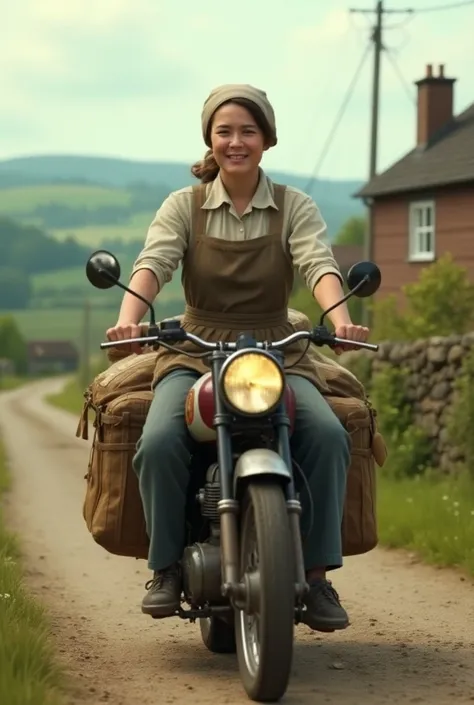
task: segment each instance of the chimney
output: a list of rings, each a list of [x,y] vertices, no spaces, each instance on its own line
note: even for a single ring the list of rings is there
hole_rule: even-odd
[[[439,65],[437,77],[433,75],[433,67],[430,63],[426,68],[426,77],[415,82],[418,88],[417,127],[417,146],[422,147],[428,144],[437,131],[447,125],[453,118],[454,88],[455,79],[446,78],[444,74],[444,65]]]

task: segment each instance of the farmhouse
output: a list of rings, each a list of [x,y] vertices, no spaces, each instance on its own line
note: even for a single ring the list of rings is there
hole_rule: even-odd
[[[352,265],[363,259],[363,247],[359,245],[332,245],[332,249],[334,257],[336,260],[343,276],[346,277],[348,271]]]
[[[79,363],[79,354],[74,344],[69,341],[53,340],[47,341],[29,341],[27,344],[27,354],[28,374],[33,376],[45,374],[58,373],[67,373],[77,371]]]
[[[411,151],[385,171],[377,175],[360,190],[355,196],[363,199],[370,210],[372,239],[372,258],[382,270],[382,283],[378,296],[400,293],[400,286],[418,279],[421,269],[449,251],[454,259],[468,269],[470,276],[474,280],[474,102],[456,117],[453,113],[455,79],[445,77],[443,64],[439,66],[438,74],[434,76],[432,65],[427,65],[425,77],[416,82],[418,91],[416,137],[416,144]]]

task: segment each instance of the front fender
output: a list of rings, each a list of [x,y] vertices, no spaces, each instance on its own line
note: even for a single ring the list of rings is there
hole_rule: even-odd
[[[281,457],[275,451],[267,449],[252,449],[244,452],[237,461],[234,473],[234,493],[239,480],[253,476],[269,475],[273,475],[286,481],[290,481],[292,476],[290,471]]]

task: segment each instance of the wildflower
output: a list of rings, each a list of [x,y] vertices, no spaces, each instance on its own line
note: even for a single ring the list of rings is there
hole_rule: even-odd
[[[448,495],[444,495],[442,498],[443,501],[445,501],[449,500],[449,496]]]
[[[11,598],[11,595],[8,593],[1,594],[0,592],[0,598],[4,599],[8,599]]]

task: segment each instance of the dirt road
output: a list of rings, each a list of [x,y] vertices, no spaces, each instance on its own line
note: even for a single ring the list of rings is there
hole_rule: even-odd
[[[197,626],[170,620],[155,622],[139,612],[144,583],[149,576],[144,562],[110,556],[91,540],[81,516],[89,444],[75,439],[76,418],[45,405],[41,395],[61,386],[61,381],[49,381],[0,395],[0,422],[14,470],[15,488],[10,501],[14,526],[22,531],[32,588],[45,600],[53,616],[54,632],[61,655],[72,675],[74,690],[70,703],[92,705],[110,701],[116,705],[163,705],[167,703],[220,704],[249,703],[240,685],[234,657],[211,655],[201,644]],[[285,701],[286,705],[329,703],[344,705],[399,703],[460,704],[474,702],[474,585],[458,575],[421,566],[403,555],[375,551],[366,556],[347,560],[344,568],[335,575],[335,583],[354,623],[344,634],[323,636],[309,631],[306,627],[298,627],[292,680]]]

